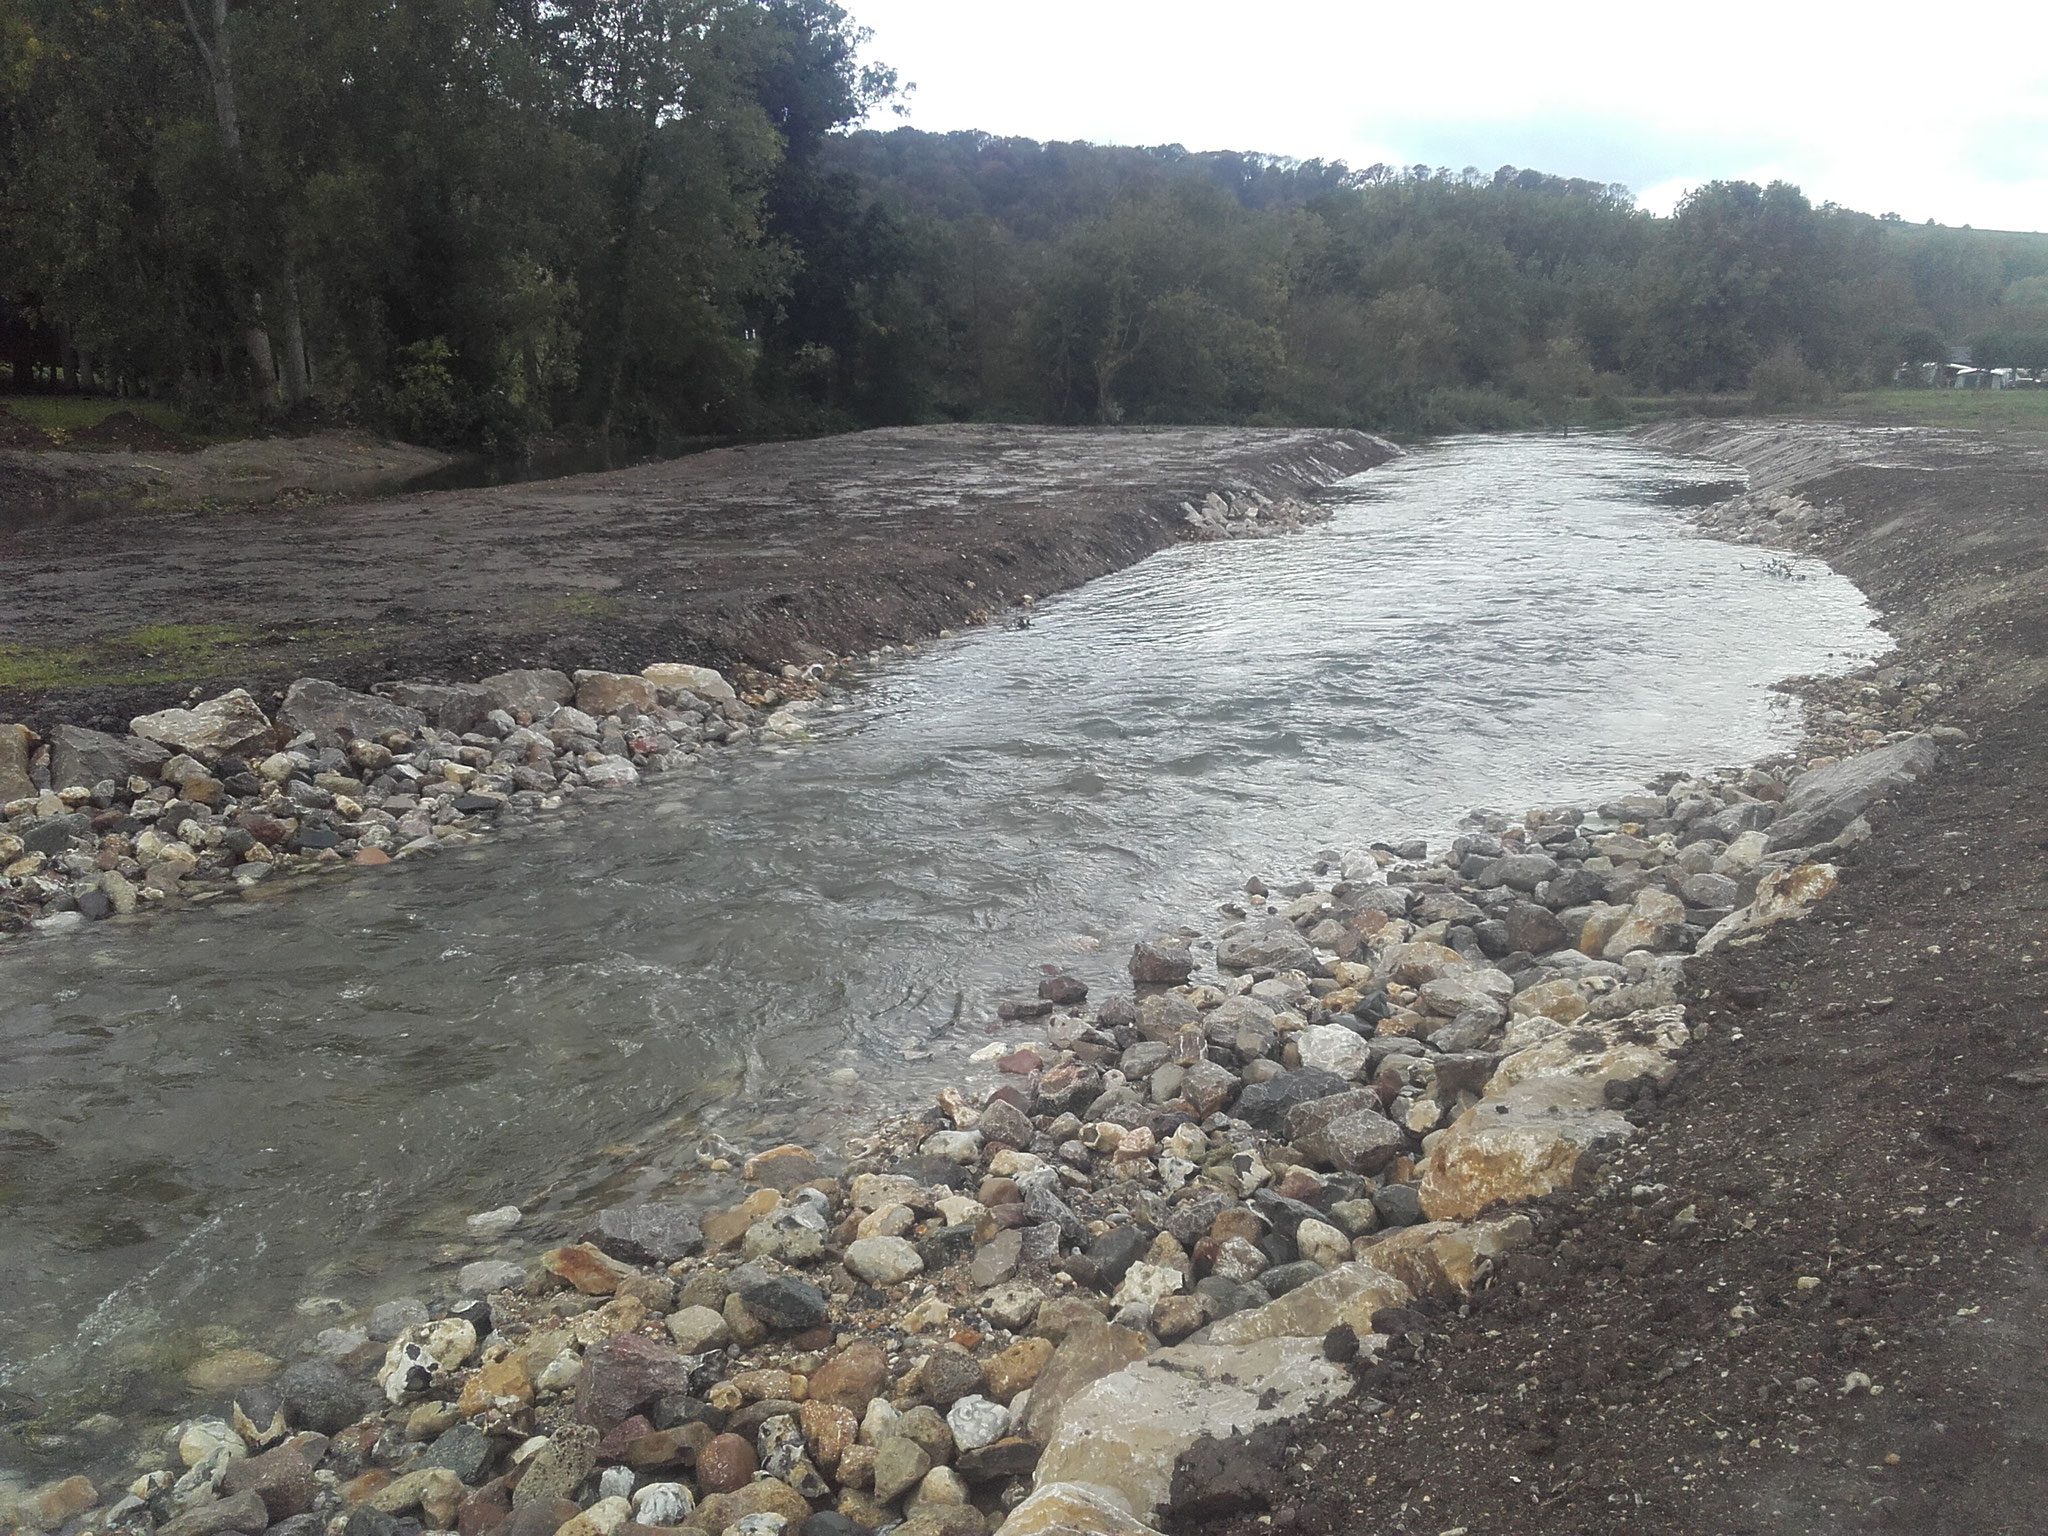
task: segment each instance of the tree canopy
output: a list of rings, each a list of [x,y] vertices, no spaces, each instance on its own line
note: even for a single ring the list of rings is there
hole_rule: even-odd
[[[1488,174],[1001,138],[860,128],[895,92],[842,7],[825,0],[11,0],[0,22],[0,306],[61,330],[82,379],[177,401],[194,417],[356,419],[426,441],[506,445],[564,426],[638,438],[984,417],[1072,422],[1320,422],[1414,429],[1542,417],[1591,392],[1739,390],[1767,360],[1842,385],[1885,379],[1897,364],[1966,344],[1985,362],[2048,363],[2048,239],[1919,226],[1810,203],[1794,186],[1713,183],[1662,219],[1637,210],[1626,189],[1510,167]]]

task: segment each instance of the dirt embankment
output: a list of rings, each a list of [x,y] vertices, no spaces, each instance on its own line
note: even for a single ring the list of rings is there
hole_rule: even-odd
[[[0,528],[65,519],[75,522],[82,513],[189,508],[210,505],[241,507],[365,496],[386,492],[455,462],[454,455],[349,430],[326,430],[303,435],[245,439],[199,448],[130,413],[119,413],[94,427],[71,432],[67,450],[48,449],[46,435],[0,410]]]
[[[2048,1481],[2048,1253],[2048,773],[2039,721],[2048,699],[2048,464],[2036,446],[1964,433],[1734,422],[1671,425],[1644,434],[1655,445],[1743,464],[1761,487],[1796,490],[1818,514],[1783,543],[1822,555],[1865,588],[1908,654],[1942,662],[1945,714],[1972,730],[1955,766],[1897,796],[1876,835],[1844,862],[1842,891],[1810,922],[1777,928],[1760,946],[1692,964],[1689,1015],[1699,1036],[1676,1083],[1601,1186],[1539,1205],[1536,1240],[1375,1376],[1365,1397],[1297,1430],[1267,1509],[1203,1528],[1211,1532],[1606,1533],[1977,1536],[2040,1530]]]
[[[807,442],[731,448],[613,473],[357,504],[233,514],[106,518],[77,527],[0,532],[0,718],[122,726],[133,715],[180,701],[193,688],[271,690],[306,674],[361,688],[399,677],[472,679],[515,666],[636,670],[651,660],[774,665],[860,651],[978,621],[1019,600],[1079,585],[1192,534],[1182,507],[1212,493],[1294,500],[1395,455],[1392,445],[1355,431],[1190,429],[1099,431],[966,426],[883,430]]]

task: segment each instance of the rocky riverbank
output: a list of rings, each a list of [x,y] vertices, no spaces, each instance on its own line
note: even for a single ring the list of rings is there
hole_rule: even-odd
[[[898,428],[799,442],[731,447],[610,473],[249,514],[110,516],[53,527],[0,520],[0,715],[46,734],[62,723],[121,733],[132,718],[241,688],[267,702],[301,677],[323,678],[360,693],[410,677],[470,680],[512,670],[635,672],[652,659],[778,673],[786,662],[806,668],[963,628],[1213,531],[1253,524],[1399,452],[1383,440],[1352,431],[1181,428],[1098,431],[996,426]]]
[[[1091,1005],[1080,982],[1054,971],[1003,1010],[1015,1037],[978,1053],[993,1078],[845,1148],[704,1149],[688,1198],[612,1209],[535,1255],[517,1208],[477,1213],[439,1294],[356,1314],[317,1298],[290,1362],[227,1343],[190,1369],[196,1416],[169,1427],[122,1487],[73,1478],[23,1493],[14,1519],[38,1531],[400,1536],[419,1530],[616,1536],[676,1528],[748,1536],[899,1529],[911,1536],[1141,1531],[1266,1500],[1284,1426],[1317,1408],[1398,1387],[1439,1317],[1511,1267],[1534,1229],[1514,1205],[1582,1182],[1629,1141],[1672,1080],[1694,1029],[1679,1001],[1687,953],[1743,947],[1822,900],[1886,794],[1930,771],[1953,736],[1892,730],[1882,710],[1858,703],[1821,721],[1830,744],[1886,743],[1860,755],[1681,778],[1595,808],[1476,814],[1448,847],[1382,844],[1326,856],[1314,879],[1273,891],[1254,879],[1216,932],[1160,934],[1132,954],[1133,991]]]
[[[1946,719],[1957,698],[1953,663],[1907,655],[1885,671],[1809,688],[1811,738],[1798,761],[1671,780],[1603,805],[1475,815],[1447,848],[1394,843],[1327,854],[1315,877],[1276,891],[1252,881],[1219,930],[1161,935],[1132,955],[1133,992],[1094,1002],[1060,973],[1005,1008],[1012,1038],[986,1052],[990,1080],[845,1148],[702,1149],[700,1177],[670,1203],[608,1211],[535,1252],[518,1209],[478,1213],[437,1294],[364,1314],[310,1297],[299,1344],[277,1359],[229,1342],[193,1367],[194,1414],[119,1478],[25,1489],[17,1520],[44,1530],[292,1531],[394,1536],[417,1529],[642,1536],[643,1528],[730,1532],[1141,1532],[1217,1519],[1347,1531],[1374,1505],[1392,1529],[1437,1529],[1450,1487],[1417,1489],[1418,1450],[1386,1453],[1397,1404],[1430,1411],[1446,1354],[1518,1386],[1541,1344],[1504,1348],[1493,1325],[1575,1257],[1559,1248],[1558,1209],[1602,1201],[1654,1224],[1656,1253],[1713,1239],[1725,1213],[1712,1197],[1684,1196],[1655,1141],[1699,1062],[1758,1029],[1696,1004],[1698,966],[1727,972],[1771,953],[1888,832],[1887,809],[1972,745]],[[1436,1431],[1458,1453],[1443,1475],[1490,1487],[1502,1454],[1483,1421],[1462,1427],[1454,1391]],[[1836,1295],[1831,1265],[1804,1255],[1798,1294]],[[1872,1403],[1873,1373],[1851,1371],[1837,1401]],[[1724,1334],[1764,1328],[1714,1301]]]
[[[136,717],[120,735],[67,723],[49,728],[47,741],[23,724],[0,723],[0,935],[57,934],[108,919],[249,894],[274,895],[281,885],[345,867],[373,867],[451,847],[560,811],[571,799],[635,786],[643,777],[702,771],[736,747],[801,740],[804,714],[859,657],[734,671],[734,681],[710,667],[658,661],[635,673],[518,668],[470,683],[388,682],[369,694],[304,677],[274,695],[270,712],[245,688]],[[1185,538],[1198,541],[1275,537],[1329,520],[1331,509],[1313,502],[1214,492],[1178,508]]]
[[[1828,562],[1860,583],[1902,645],[1880,668],[1803,690],[1810,722],[1841,736],[1938,722],[1968,728],[1939,769],[1861,813],[1870,833],[1829,855],[1840,886],[1817,915],[1688,961],[1682,998],[1691,1041],[1655,1102],[1637,1106],[1638,1133],[1591,1179],[1528,1204],[1529,1240],[1455,1307],[1430,1318],[1397,1380],[1299,1421],[1271,1450],[1276,1474],[1254,1511],[1173,1523],[1185,1535],[1467,1530],[1495,1535],[1750,1532],[1780,1536],[1908,1531],[1964,1536],[2035,1528],[2048,1475],[2048,1396],[2023,1341],[2048,1327],[2040,1194],[2048,1164],[2039,1093],[2048,1080],[2040,942],[2048,777],[2037,748],[2048,642],[2048,572],[2039,535],[2048,465],[2037,443],[1978,434],[1781,422],[1674,423],[1640,435],[1669,450],[1717,457],[1751,472],[1750,492],[1702,515],[1703,532]]]

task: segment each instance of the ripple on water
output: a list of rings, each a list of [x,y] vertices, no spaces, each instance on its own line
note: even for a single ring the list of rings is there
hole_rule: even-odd
[[[412,1290],[464,1213],[551,1191],[551,1208],[660,1178],[690,1161],[660,1125],[810,1139],[958,1073],[964,1053],[988,1041],[994,1003],[1054,957],[1106,987],[1141,928],[1196,916],[1251,872],[1291,880],[1320,847],[1447,828],[1463,810],[1599,798],[1669,769],[1744,761],[1788,743],[1795,718],[1765,686],[1782,675],[1834,670],[1883,647],[1857,592],[1823,569],[1794,584],[1755,571],[1755,553],[1682,536],[1678,515],[1726,474],[1601,438],[1452,440],[1358,478],[1334,523],[1296,539],[1178,548],[1040,607],[1032,628],[969,633],[873,677],[847,708],[816,714],[817,748],[746,758],[714,780],[592,811],[542,834],[225,914],[0,951],[0,1129],[21,1131],[0,1206],[9,1282],[0,1291],[0,1399],[49,1389],[57,1429],[102,1405],[141,1412],[176,1399],[166,1376],[205,1325],[229,1325],[272,1347],[295,1298],[334,1293],[360,1303]]]

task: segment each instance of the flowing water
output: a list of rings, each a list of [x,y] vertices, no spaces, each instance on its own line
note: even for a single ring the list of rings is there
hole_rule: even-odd
[[[1408,833],[1440,833],[1477,805],[1516,809],[1603,798],[1664,771],[1747,761],[1790,743],[1796,722],[1767,684],[1786,675],[1843,668],[1884,648],[1854,587],[1819,565],[1788,579],[1754,552],[1684,534],[1679,508],[1727,490],[1725,472],[1647,453],[1615,439],[1467,438],[1423,450],[1346,484],[1335,522],[1306,536],[1178,548],[1044,605],[1027,630],[983,630],[890,662],[815,722],[817,740],[740,757],[718,775],[654,785],[543,830],[319,889],[0,951],[0,1418],[36,1419],[35,1433],[0,1450],[18,1461],[46,1436],[117,1397],[124,1412],[176,1404],[174,1370],[229,1332],[273,1352],[331,1319],[293,1317],[301,1297],[341,1297],[351,1308],[446,1280],[450,1264],[493,1251],[462,1241],[462,1214],[510,1201],[539,1201],[535,1228],[503,1251],[527,1251],[596,1200],[675,1183],[708,1195],[693,1171],[699,1135],[816,1140],[962,1075],[965,1053],[994,1035],[994,1006],[1055,960],[1112,985],[1147,926],[1197,919],[1250,874],[1298,879],[1319,849]],[[42,1441],[46,1461],[77,1463],[87,1442]]]

